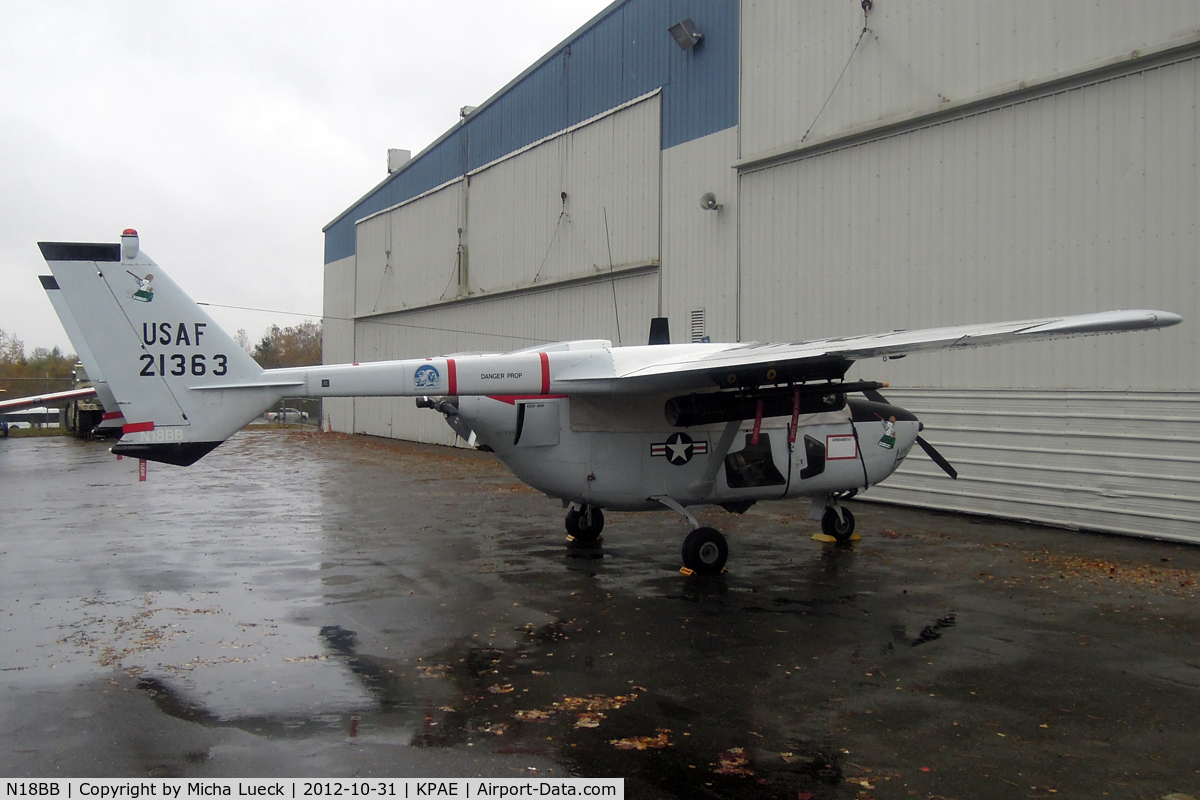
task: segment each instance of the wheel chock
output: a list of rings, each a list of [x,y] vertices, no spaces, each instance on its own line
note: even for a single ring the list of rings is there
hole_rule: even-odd
[[[685,566],[679,569],[680,573],[685,576],[691,576],[695,574],[695,571]]]
[[[835,543],[838,541],[835,537],[822,533],[817,533],[812,536],[813,540],[826,543]],[[851,534],[849,541],[861,541],[861,537],[857,534]]]

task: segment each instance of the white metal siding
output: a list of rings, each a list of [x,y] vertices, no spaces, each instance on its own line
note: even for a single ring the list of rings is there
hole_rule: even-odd
[[[355,284],[355,257],[351,256],[325,265],[324,274],[322,332],[322,363],[327,364],[345,363],[354,361],[354,326],[353,319]],[[331,398],[322,401],[322,412],[332,429],[342,432],[352,432],[353,420],[353,405],[350,399]]]
[[[917,447],[893,478],[866,493],[869,499],[1019,518],[1078,528],[1138,534],[1200,542],[1200,394],[1164,392],[1080,392],[888,390],[889,399],[916,413],[926,426],[924,434],[961,472],[958,481],[949,480]]]
[[[820,138],[905,114],[933,110],[944,104],[1076,69],[1137,50],[1196,35],[1200,25],[1200,5],[1191,0],[1159,0],[1143,3],[1084,0],[1004,0],[918,0],[902,3],[876,2],[868,22],[870,29],[850,59],[865,22],[858,2],[746,0],[742,3],[741,86],[742,156],[749,157],[795,144],[821,115],[809,138]]]
[[[885,375],[899,384],[951,387],[1032,387],[1200,389],[1200,353],[1197,336],[1200,303],[1195,262],[1200,248],[1200,172],[1198,168],[1200,60],[1190,60],[747,174],[742,177],[742,334],[748,340],[792,339],[1120,308],[1162,308],[1180,313],[1191,322],[1165,332],[918,357],[888,364]]]
[[[1200,358],[1196,342],[1200,307],[1195,261],[1200,248],[1200,173],[1198,169],[1200,58],[1146,70],[747,173],[741,177],[742,336],[749,339],[803,338],[1125,307],[1163,308],[1183,314],[1186,323],[1166,331],[859,363],[851,374],[929,390],[888,392],[890,399],[911,403],[965,477],[952,484],[916,451],[900,476],[871,493],[887,500],[1129,533],[1200,540],[1200,504],[1194,492],[1200,448],[1195,420],[1200,409]],[[980,391],[980,387],[1044,389],[1040,394]]]
[[[669,318],[673,341],[687,341],[691,310],[700,308],[706,309],[706,333],[714,341],[734,341],[737,335],[736,304],[737,278],[737,173],[732,167],[737,155],[737,128],[732,128],[663,151],[663,237],[663,314]],[[713,192],[722,208],[715,211],[702,209],[700,199],[707,192]]]
[[[420,306],[458,296],[456,271],[459,240],[458,229],[463,227],[461,209],[465,182],[460,180],[421,198],[360,222],[356,227],[358,260],[356,316],[361,316]]]
[[[468,229],[472,291],[494,292],[608,272],[611,263],[615,268],[648,265],[659,261],[658,211],[660,196],[660,94],[553,138],[469,176]]]

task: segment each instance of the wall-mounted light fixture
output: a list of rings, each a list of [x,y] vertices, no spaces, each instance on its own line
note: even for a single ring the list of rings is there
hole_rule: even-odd
[[[695,24],[691,18],[688,18],[668,28],[669,31],[680,48],[684,50],[689,50],[699,44],[705,36],[697,30]]]

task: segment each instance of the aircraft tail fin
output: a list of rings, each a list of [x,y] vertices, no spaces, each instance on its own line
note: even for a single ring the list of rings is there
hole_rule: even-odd
[[[77,330],[124,417],[123,438],[112,448],[114,453],[185,466],[194,463],[280,398],[280,387],[207,388],[232,384],[251,384],[264,370],[140,249],[136,231],[126,230],[120,244],[38,243],[69,311],[71,329]]]
[[[102,432],[107,433],[109,429],[118,429],[123,426],[124,420],[120,408],[92,354],[78,328],[53,275],[39,277],[48,297],[66,332],[79,361],[83,364],[86,373],[105,411],[103,418],[96,427]]]

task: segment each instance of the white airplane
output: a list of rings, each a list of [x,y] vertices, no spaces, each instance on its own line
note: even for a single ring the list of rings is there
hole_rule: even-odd
[[[126,421],[114,453],[185,466],[193,463],[284,397],[415,396],[419,406],[437,410],[465,441],[494,452],[521,480],[565,504],[567,530],[576,540],[595,541],[604,525],[603,510],[673,509],[694,528],[683,543],[684,568],[700,574],[720,573],[729,554],[725,538],[690,515],[688,506],[715,504],[740,513],[759,500],[808,496],[825,532],[843,542],[854,532],[854,517],[840,502],[887,478],[918,443],[954,478],[954,469],[917,435],[923,427],[913,414],[887,403],[877,391],[884,383],[844,381],[849,366],[859,359],[1166,327],[1182,321],[1176,313],[1148,310],[1120,311],[779,344],[703,343],[615,347],[607,340],[569,341],[511,352],[263,370],[141,250],[136,232],[127,229],[120,244],[39,243],[64,300]]]

